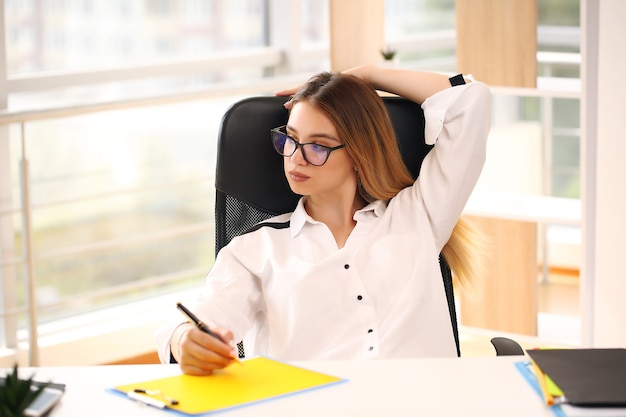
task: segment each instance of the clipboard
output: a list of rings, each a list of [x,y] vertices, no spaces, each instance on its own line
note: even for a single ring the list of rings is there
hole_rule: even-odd
[[[554,417],[622,417],[626,416],[626,408],[598,407],[581,407],[565,403],[561,403],[547,407],[552,413]],[[532,369],[533,365],[527,361],[517,361],[514,365],[520,373],[540,398],[542,398],[542,394],[539,382]]]
[[[343,382],[345,379],[310,370],[265,357],[259,356],[244,361],[244,366],[235,363],[208,376],[179,375],[116,386],[111,389],[115,392],[127,395],[135,390],[155,391],[170,399],[175,399],[176,404],[167,404],[167,409],[179,412],[186,415],[196,415],[216,412],[278,398],[284,396]]]
[[[582,407],[626,407],[626,349],[620,348],[594,349],[532,349],[526,351],[532,360],[540,367],[543,372],[551,378],[564,394],[566,403]]]
[[[532,369],[532,364],[527,361],[519,361],[514,363],[516,368],[536,393],[539,397],[543,399],[543,395],[540,386],[540,384],[537,378]],[[560,405],[557,404],[549,407],[549,410],[553,413],[554,417],[567,417],[563,411]]]

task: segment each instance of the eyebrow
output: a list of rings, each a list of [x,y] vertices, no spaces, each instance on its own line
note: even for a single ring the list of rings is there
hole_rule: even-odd
[[[308,137],[313,138],[326,138],[336,142],[340,144],[342,143],[341,141],[332,135],[323,133],[315,133],[311,135]],[[297,134],[298,133],[297,129],[296,129],[289,125],[285,125],[287,126],[285,127],[287,131],[291,130],[293,132]]]

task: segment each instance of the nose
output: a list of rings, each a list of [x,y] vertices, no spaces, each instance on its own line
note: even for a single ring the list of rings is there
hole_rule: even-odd
[[[304,157],[302,145],[298,144],[297,143],[295,152],[291,155],[291,161],[292,161],[296,164],[301,165],[305,165],[308,163]]]

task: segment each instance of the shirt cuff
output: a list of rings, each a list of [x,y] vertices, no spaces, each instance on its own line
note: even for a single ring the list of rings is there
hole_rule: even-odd
[[[443,128],[446,114],[451,105],[455,102],[457,98],[469,85],[464,84],[454,88],[447,88],[431,96],[421,105],[424,112],[425,122],[425,132],[424,130],[425,142],[428,145],[434,145]]]

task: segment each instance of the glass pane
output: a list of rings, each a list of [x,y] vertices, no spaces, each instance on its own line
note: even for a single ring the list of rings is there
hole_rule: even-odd
[[[301,40],[303,45],[310,45],[323,44],[329,47],[330,37],[329,6],[327,1],[311,0],[301,0],[302,39]]]
[[[64,70],[74,70],[97,67],[107,67],[192,57],[240,48],[264,46],[264,0],[148,0],[144,2],[121,0],[98,1],[94,0],[71,1],[51,0],[30,1],[6,0],[5,11],[8,74],[16,74],[37,71]]]
[[[580,164],[580,148],[579,137],[563,136],[556,135],[553,137],[552,160],[552,165],[554,169],[563,168],[569,168],[578,171]]]
[[[576,64],[572,64],[564,63],[565,64],[551,62],[545,63],[538,62],[538,76],[550,77],[569,78],[580,78],[580,65]]]
[[[564,26],[580,26],[580,0],[538,0],[538,24],[541,25]]]
[[[573,174],[569,173],[553,173],[551,180],[552,180],[552,195],[556,197],[571,198],[580,199],[580,176],[577,172]]]
[[[198,287],[212,265],[214,253],[214,183],[216,140],[222,116],[228,107],[242,97],[229,97],[224,99],[101,113],[90,115],[27,123],[25,128],[31,180],[33,232],[39,318],[41,322],[184,288]],[[15,213],[14,248],[22,248],[21,218]],[[23,266],[19,266],[17,285],[18,302],[24,304]],[[11,160],[19,160],[20,152],[12,152]]]
[[[449,42],[445,45],[432,48],[423,48],[419,46],[399,51],[395,59],[400,62],[416,67],[422,67],[427,70],[454,72],[456,67],[454,33],[456,20],[454,4],[454,0],[437,1],[433,0],[385,0],[385,36],[388,42],[404,41],[409,37],[418,37],[433,32],[446,32],[443,37],[450,36]]]
[[[520,120],[531,120],[536,121],[541,120],[541,114],[542,108],[541,103],[541,99],[534,97],[520,97],[519,99],[521,103],[521,111]]]
[[[187,288],[198,288],[202,285],[203,279],[213,262],[214,232],[201,230],[197,234],[163,239],[153,239],[132,244],[125,244],[110,248],[82,253],[56,256],[42,260],[37,263],[37,300],[40,312],[38,321],[45,322],[127,302],[134,301]],[[99,231],[109,226],[123,227],[123,222],[110,221],[110,225],[97,220],[88,227],[96,239]],[[39,238],[52,239],[63,233],[75,233],[81,226],[68,226],[52,233],[38,232]],[[128,223],[137,219],[131,217]],[[160,215],[167,220],[168,216]]]
[[[522,194],[543,195],[544,170],[543,163],[543,150],[544,132],[541,117],[541,101],[533,97],[527,98],[500,94],[494,96],[492,119],[492,126],[487,144],[487,159],[476,190],[509,194]]]
[[[580,99],[555,98],[553,101],[554,121],[554,127],[563,128],[580,128]]]
[[[386,36],[390,39],[397,38],[403,35],[428,32],[455,29],[455,15],[454,0],[385,0],[385,24]]]

